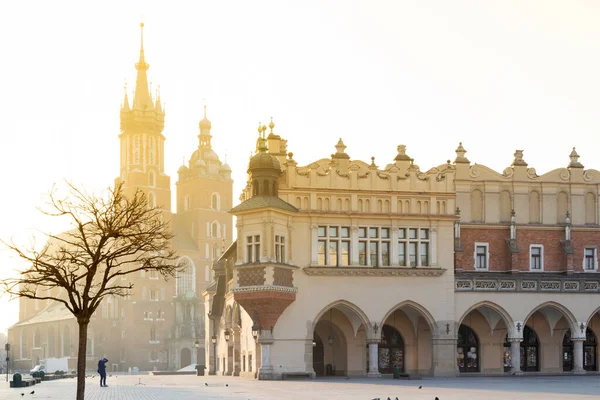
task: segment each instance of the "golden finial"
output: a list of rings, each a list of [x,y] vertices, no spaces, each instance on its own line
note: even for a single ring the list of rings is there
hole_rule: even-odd
[[[141,49],[143,52],[143,33],[144,23],[142,22],[140,23],[141,31]]]
[[[270,133],[273,133],[273,129],[275,125],[273,121],[273,117],[270,117],[270,124],[269,122]]]
[[[261,134],[262,130],[262,124],[259,120],[258,129],[259,136]]]
[[[206,113],[207,107],[205,103],[204,108],[204,117],[206,120]]]
[[[265,136],[265,134],[267,127],[263,124],[261,128],[262,132],[263,140]]]

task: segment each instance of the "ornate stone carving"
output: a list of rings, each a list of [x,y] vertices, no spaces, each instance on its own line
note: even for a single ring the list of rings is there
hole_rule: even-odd
[[[480,171],[476,164],[469,169],[469,176],[473,178],[478,178],[480,175]]]
[[[539,177],[536,172],[535,168],[528,168],[527,171],[527,177],[530,179],[535,179],[539,178]]]
[[[232,291],[234,293],[241,293],[260,292],[262,291],[271,292],[297,293],[298,289],[294,287],[275,286],[271,285],[266,285],[262,286],[251,286],[234,288]]]
[[[568,181],[570,178],[570,171],[566,169],[562,169],[559,174],[560,179],[564,181]]]
[[[579,282],[577,281],[567,281],[563,282],[563,289],[566,291],[578,291],[579,289]]]
[[[473,288],[473,282],[470,280],[456,280],[456,289],[459,290],[472,290]]]
[[[521,284],[521,290],[526,291],[536,291],[537,289],[537,282],[535,281],[522,281]]]
[[[584,181],[589,182],[593,179],[593,173],[591,171],[587,170],[585,172],[584,170],[583,177]]]
[[[598,291],[599,287],[599,282],[597,281],[585,281],[584,284],[584,290],[589,291]]]
[[[482,289],[493,290],[497,289],[497,285],[498,281],[496,280],[476,280],[475,283],[475,289]]]
[[[504,290],[509,291],[509,290],[513,291],[516,290],[516,281],[512,280],[501,280],[500,283],[499,290]]]
[[[541,281],[540,284],[540,290],[543,291],[560,291],[561,286],[559,281]]]
[[[377,277],[394,276],[400,276],[404,277],[411,276],[429,276],[433,277],[440,276],[447,270],[440,268],[433,268],[429,267],[419,268],[411,268],[401,267],[397,268],[347,267],[308,267],[303,269],[305,274],[311,276],[373,276]]]

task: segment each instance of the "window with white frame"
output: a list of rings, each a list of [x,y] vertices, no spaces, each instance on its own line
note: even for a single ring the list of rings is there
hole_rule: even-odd
[[[597,258],[597,248],[595,247],[585,247],[584,250],[584,254],[583,267],[584,271],[593,271],[597,270],[598,265]]]
[[[429,252],[430,236],[429,229],[423,228],[398,228],[398,264],[401,266],[409,266],[413,267],[418,266],[425,266],[429,265],[430,251]]]
[[[248,263],[253,263],[260,262],[260,235],[251,235],[246,237],[246,258]]]
[[[475,262],[474,265],[475,270],[489,270],[489,243],[483,243],[475,242],[474,257]]]
[[[350,226],[318,226],[318,265],[339,266],[348,266],[350,259]]]
[[[533,244],[535,245],[530,245],[530,271],[543,271],[543,245]]]
[[[275,256],[276,262],[281,263],[285,263],[285,236],[277,235],[275,235]]]

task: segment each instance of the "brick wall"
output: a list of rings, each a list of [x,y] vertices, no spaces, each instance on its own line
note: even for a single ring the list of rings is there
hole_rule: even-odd
[[[474,271],[474,242],[489,243],[489,271],[511,271],[511,254],[505,240],[510,237],[509,227],[469,226],[462,225],[461,230],[461,243],[464,251],[461,257],[457,257],[456,269],[467,271]],[[567,257],[560,242],[565,238],[564,228],[560,227],[553,228],[534,229],[527,227],[527,229],[517,227],[517,244],[520,251],[515,258],[517,264],[512,269],[525,272],[529,270],[529,248],[531,244],[539,244],[544,246],[544,272],[562,272],[567,271]],[[582,264],[584,255],[584,247],[589,246],[600,246],[600,229],[596,231],[582,230],[572,230],[572,245],[574,252],[572,260],[572,269],[576,272],[583,272]]]

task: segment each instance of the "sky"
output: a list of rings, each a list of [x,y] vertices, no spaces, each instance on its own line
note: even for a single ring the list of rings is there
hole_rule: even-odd
[[[160,85],[161,98],[166,107],[165,137],[166,171],[171,177],[174,194],[178,168],[198,146],[198,125],[205,104],[212,124],[213,148],[233,169],[235,199],[245,184],[248,157],[254,149],[259,121],[267,124],[273,116],[276,132],[288,140],[288,149],[301,166],[331,155],[339,138],[343,138],[350,157],[384,166],[395,158],[398,144],[407,144],[407,152],[424,171],[453,159],[458,142],[462,142],[471,161],[501,171],[512,163],[514,150],[524,149],[524,160],[540,174],[568,164],[571,147],[576,147],[586,168],[600,169],[600,161],[594,155],[600,145],[600,96],[600,2],[591,1],[347,1],[136,1],[99,3],[58,1],[0,2],[0,167],[4,181],[0,205],[0,239],[23,243],[40,232],[59,232],[64,225],[37,212],[53,184],[68,180],[96,192],[111,185],[119,170],[119,110],[126,81],[131,100],[140,43],[140,21],[144,21],[144,49],[153,91]],[[0,333],[17,321],[17,301],[0,300]],[[5,250],[0,250],[0,278],[9,276],[22,265]]]

